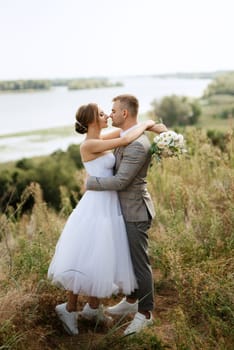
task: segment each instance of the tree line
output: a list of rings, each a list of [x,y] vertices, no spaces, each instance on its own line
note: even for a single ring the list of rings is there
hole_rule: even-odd
[[[0,81],[0,92],[18,92],[23,91],[44,90],[48,90],[53,87],[60,86],[66,86],[70,90],[83,89],[104,88],[120,86],[124,84],[121,82],[112,82],[105,78],[78,78],[76,79],[64,79],[42,80],[14,80]]]
[[[14,81],[0,81],[0,91],[4,92],[5,91],[21,91],[42,90],[49,90],[51,87],[51,81],[47,80],[16,80]]]

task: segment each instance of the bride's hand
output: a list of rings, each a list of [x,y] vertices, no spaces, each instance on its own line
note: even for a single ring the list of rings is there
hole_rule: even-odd
[[[167,127],[162,123],[155,124],[154,122],[154,124],[150,129],[149,127],[148,131],[152,131],[152,132],[160,134],[160,133],[168,131]]]
[[[151,120],[148,120],[144,122],[145,126],[146,126],[146,130],[151,130],[152,126],[153,128],[155,124],[155,121]]]

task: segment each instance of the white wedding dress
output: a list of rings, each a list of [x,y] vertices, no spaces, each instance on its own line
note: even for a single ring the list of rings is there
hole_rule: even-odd
[[[137,287],[130,256],[124,221],[122,216],[119,202],[117,192],[113,191],[92,191],[88,190],[84,194],[78,204],[69,217],[56,246],[55,253],[48,270],[48,276],[53,283],[77,294],[100,297],[108,297],[115,293],[122,292],[127,295]],[[83,163],[88,174],[94,176],[103,177],[112,176],[115,159],[113,153],[107,153],[99,158]]]

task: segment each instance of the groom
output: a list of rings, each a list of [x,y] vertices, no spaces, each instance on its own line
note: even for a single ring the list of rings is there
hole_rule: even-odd
[[[126,297],[118,304],[106,310],[112,314],[121,314],[136,313],[134,318],[123,334],[128,334],[138,332],[143,328],[151,324],[153,320],[152,316],[153,304],[153,281],[151,268],[147,251],[148,247],[148,237],[147,232],[151,224],[151,221],[155,214],[153,204],[150,196],[146,188],[146,179],[147,171],[151,160],[150,145],[147,135],[143,134],[136,140],[124,147],[117,148],[114,153],[116,158],[116,162],[114,172],[114,176],[105,178],[89,177],[86,186],[86,190],[113,190],[118,191],[119,198],[122,211],[125,221],[131,257],[134,270],[138,285],[138,289]],[[137,118],[139,105],[137,98],[131,95],[124,94],[114,98],[111,116],[113,126],[121,128],[123,135],[138,124]],[[167,130],[164,124],[156,124],[151,130],[159,133]]]

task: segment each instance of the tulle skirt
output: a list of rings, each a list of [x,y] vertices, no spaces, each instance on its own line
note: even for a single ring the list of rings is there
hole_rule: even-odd
[[[115,191],[87,191],[69,217],[67,221],[56,246],[55,253],[49,266],[48,275],[52,282],[57,285],[76,294],[95,296],[100,298],[107,297],[119,292],[126,294],[130,294],[137,286],[137,285],[131,261],[127,237],[124,221],[121,212],[117,194]]]

